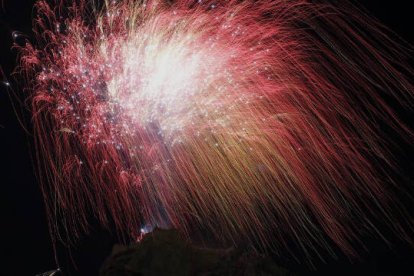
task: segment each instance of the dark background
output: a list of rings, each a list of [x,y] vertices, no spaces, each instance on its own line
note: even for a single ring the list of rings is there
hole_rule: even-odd
[[[57,268],[54,253],[48,231],[42,196],[34,172],[34,164],[31,158],[30,137],[23,129],[19,123],[11,101],[4,85],[0,84],[0,183],[1,187],[0,262],[0,275],[33,275]],[[327,264],[319,264],[318,269],[311,274],[322,275],[414,275],[414,250],[406,244],[397,244],[391,249],[378,242],[369,244],[369,251],[364,260],[351,262],[343,258],[336,260],[329,260]],[[96,275],[101,263],[111,250],[115,237],[106,231],[97,227],[80,241],[78,246],[72,248],[70,252],[62,246],[58,246],[59,263],[62,270],[72,275]],[[0,0],[0,67],[6,76],[10,79],[10,74],[16,65],[16,51],[11,49],[12,43],[12,32],[16,30],[31,37],[31,25],[34,0]],[[403,0],[390,1],[372,0],[360,0],[359,3],[408,42],[414,43],[414,29],[411,1]],[[299,265],[293,268],[308,274],[312,273]],[[23,117],[29,118],[28,114],[23,112]],[[15,92],[22,94],[18,87]],[[3,77],[0,70],[0,82]]]

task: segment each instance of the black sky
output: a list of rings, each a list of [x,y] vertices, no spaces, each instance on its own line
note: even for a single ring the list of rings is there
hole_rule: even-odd
[[[2,189],[1,193],[0,256],[0,275],[33,275],[56,268],[53,249],[49,235],[43,201],[34,172],[34,164],[31,158],[30,137],[23,129],[19,123],[5,87],[0,84],[0,184]],[[403,244],[398,245],[392,250],[387,248],[382,245],[373,243],[370,249],[370,255],[363,261],[359,261],[352,264],[344,260],[333,260],[319,268],[314,274],[339,275],[414,275],[414,253],[413,249]],[[16,51],[12,50],[12,32],[17,31],[30,37],[33,6],[34,0],[0,0],[0,66],[7,77],[11,79],[10,75],[16,65]],[[63,247],[58,247],[58,253],[61,265],[65,271],[71,271],[72,275],[95,275],[102,261],[109,253],[115,238],[103,230],[96,228],[92,233],[81,241],[79,246],[73,248],[71,257]],[[363,5],[366,9],[410,43],[414,44],[414,25],[411,1],[403,0],[388,1],[374,0],[359,0],[359,4]],[[23,96],[23,92],[16,87],[17,93]],[[23,117],[29,118],[28,114],[23,111]],[[77,272],[75,272],[73,263],[77,264]],[[411,273],[403,271],[411,268]]]

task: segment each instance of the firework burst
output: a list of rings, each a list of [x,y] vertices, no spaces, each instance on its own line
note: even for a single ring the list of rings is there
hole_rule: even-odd
[[[173,226],[188,234],[199,231],[223,242],[247,241],[254,246],[286,249],[288,242],[293,240],[308,256],[315,256],[321,249],[329,250],[333,244],[352,256],[360,233],[367,230],[382,235],[373,222],[379,217],[386,221],[394,231],[408,241],[410,232],[393,219],[393,212],[405,213],[404,208],[392,197],[391,187],[396,183],[389,171],[396,172],[394,158],[378,125],[379,121],[410,141],[413,133],[401,122],[393,109],[384,99],[388,98],[408,108],[412,103],[413,87],[410,81],[411,70],[403,65],[407,58],[376,22],[350,5],[338,9],[330,4],[303,0],[273,1],[106,1],[102,7],[79,0],[75,4],[64,1],[49,5],[44,1],[38,1],[35,25],[38,41],[22,47],[21,67],[28,80],[38,156],[44,193],[54,235],[62,227],[75,237],[87,230],[90,209],[104,225],[113,221],[121,233],[136,237],[142,225]]]

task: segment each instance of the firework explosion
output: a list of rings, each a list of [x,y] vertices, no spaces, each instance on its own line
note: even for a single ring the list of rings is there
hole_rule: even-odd
[[[334,245],[353,256],[360,232],[368,231],[382,237],[374,222],[377,217],[389,224],[391,229],[408,241],[410,233],[393,218],[393,212],[406,213],[390,191],[395,181],[387,171],[396,171],[394,160],[378,122],[386,123],[392,130],[408,140],[412,139],[412,132],[401,122],[393,109],[384,99],[389,98],[408,108],[412,102],[413,87],[409,80],[412,71],[404,66],[406,56],[377,23],[349,4],[339,9],[331,5],[304,0],[264,1],[127,1],[108,1],[101,6],[80,1],[59,1],[53,5],[38,1],[35,25],[38,41],[22,46],[21,69],[28,79],[38,157],[44,194],[51,219],[51,230],[56,236],[63,227],[74,238],[87,231],[90,209],[102,224],[114,223],[120,232],[135,238],[143,225],[176,227],[184,233],[207,233],[219,241],[237,243],[243,240],[254,246],[286,249],[292,241],[308,256],[316,256],[320,250],[329,250]]]

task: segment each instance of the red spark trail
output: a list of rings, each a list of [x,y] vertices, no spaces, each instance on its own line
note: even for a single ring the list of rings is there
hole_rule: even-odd
[[[372,218],[380,218],[407,241],[412,233],[394,218],[394,213],[408,213],[393,195],[392,188],[396,181],[388,171],[397,172],[395,158],[388,146],[389,140],[378,127],[380,121],[409,142],[413,137],[412,132],[399,118],[386,97],[409,109],[413,99],[412,70],[406,64],[409,57],[376,21],[350,5],[339,6],[302,0],[274,1],[109,1],[99,10],[80,0],[69,6],[64,0],[51,6],[44,1],[37,2],[36,41],[21,48],[21,71],[28,81],[41,177],[53,233],[61,226],[75,238],[87,230],[90,209],[104,225],[113,219],[119,232],[136,237],[142,225],[173,226],[187,234],[201,228],[222,242],[246,240],[260,247],[284,248],[292,238],[307,256],[316,256],[321,247],[329,251],[331,242],[350,255],[356,254],[353,244],[362,232],[368,230],[382,237]]]

